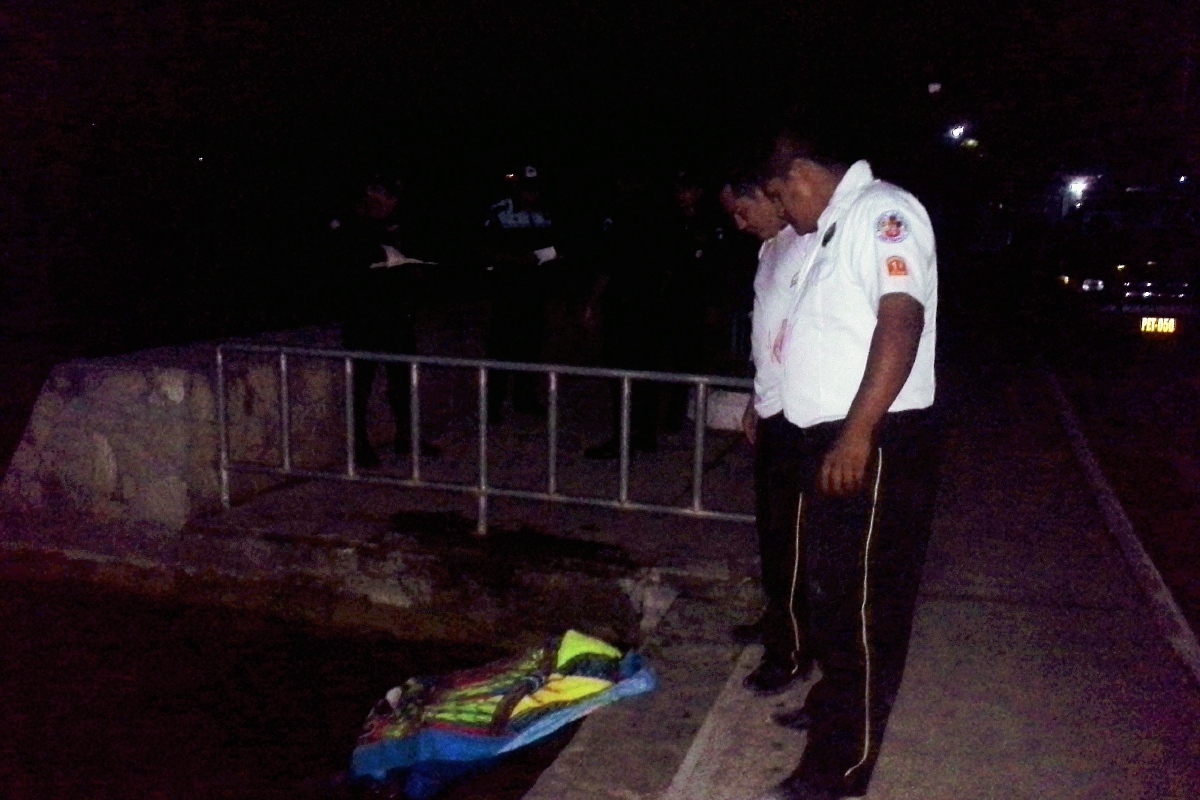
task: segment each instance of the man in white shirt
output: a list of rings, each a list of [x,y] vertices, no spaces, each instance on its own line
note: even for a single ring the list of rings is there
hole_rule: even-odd
[[[765,193],[781,203],[786,220],[799,234],[814,234],[814,246],[795,280],[788,319],[772,345],[782,363],[782,404],[800,488],[796,526],[807,539],[811,645],[823,675],[801,709],[776,720],[808,731],[807,747],[798,769],[767,796],[776,800],[836,800],[865,794],[902,675],[936,491],[939,441],[933,413],[937,291],[937,267],[933,232],[926,210],[910,193],[875,178],[865,160],[845,168],[809,143],[787,142],[775,147]]]
[[[762,616],[756,623],[735,627],[733,636],[743,644],[761,640],[765,647],[762,662],[744,680],[745,687],[760,695],[776,694],[809,673],[812,661],[808,646],[808,612],[805,584],[805,544],[795,523],[799,492],[795,470],[787,467],[792,450],[786,446],[782,393],[783,364],[772,347],[790,311],[793,279],[805,262],[814,236],[799,234],[783,220],[781,205],[764,194],[761,178],[745,174],[734,177],[722,190],[721,203],[740,229],[762,240],[756,277],[751,336],[751,357],[755,365],[754,394],[743,417],[743,429],[755,448],[756,525],[759,539],[762,585],[768,602]]]

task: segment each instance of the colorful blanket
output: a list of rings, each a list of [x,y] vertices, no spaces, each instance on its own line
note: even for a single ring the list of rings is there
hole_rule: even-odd
[[[389,691],[369,715],[352,757],[351,774],[355,780],[386,782],[404,776],[404,793],[413,800],[431,797],[448,781],[545,737],[602,706],[654,689],[656,679],[634,651],[624,655],[606,642],[571,630],[517,657],[441,676],[412,678]]]

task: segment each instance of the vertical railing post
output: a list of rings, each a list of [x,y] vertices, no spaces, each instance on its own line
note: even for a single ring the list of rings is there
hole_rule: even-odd
[[[220,498],[223,508],[227,510],[231,507],[230,485],[229,446],[227,425],[226,394],[226,386],[223,350],[219,345],[216,352],[217,382],[217,407],[219,446],[219,472]]]
[[[279,356],[280,372],[280,407],[282,468],[285,473],[291,471],[290,432],[290,407],[288,365],[288,357],[286,351],[281,351]]]
[[[621,379],[621,413],[620,420],[619,465],[619,502],[623,505],[628,502],[629,488],[630,437],[632,379],[627,375]]]
[[[693,490],[692,511],[702,511],[702,487],[704,460],[704,453],[705,433],[707,417],[707,382],[698,379],[695,384],[696,388],[695,415],[695,444],[693,458]]]
[[[478,509],[476,534],[484,537],[487,533],[488,522],[487,518],[488,506],[487,455],[488,417],[488,371],[486,367],[479,367],[479,473],[478,496]]]
[[[557,494],[557,477],[556,468],[557,456],[558,412],[558,373],[549,371],[548,407],[548,494],[553,495]]]
[[[347,458],[347,477],[356,478],[355,449],[356,451],[355,430],[354,391],[354,360],[347,356],[344,360],[345,382],[345,402],[346,410],[345,414],[346,428]]]
[[[412,481],[420,481],[420,456],[421,442],[419,384],[419,364],[415,361],[410,363],[410,421],[411,477]],[[401,421],[397,419],[396,424],[400,425]]]

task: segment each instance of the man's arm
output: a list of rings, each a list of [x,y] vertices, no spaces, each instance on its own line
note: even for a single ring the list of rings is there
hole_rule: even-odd
[[[880,299],[876,327],[873,334],[864,375],[846,418],[841,433],[824,457],[817,485],[822,492],[839,497],[849,496],[862,490],[866,473],[883,419],[906,382],[915,361],[924,324],[924,309],[921,303],[910,295],[902,293],[886,294]]]
[[[752,392],[748,399],[741,421],[742,429],[747,439],[751,445],[756,444],[756,432],[759,416],[755,406],[755,396]]]

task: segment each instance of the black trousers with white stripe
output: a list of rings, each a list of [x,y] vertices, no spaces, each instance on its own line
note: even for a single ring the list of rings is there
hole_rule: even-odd
[[[781,663],[790,662],[798,669],[808,661],[809,619],[806,583],[806,546],[797,516],[801,485],[802,430],[787,421],[782,412],[758,421],[756,432],[755,468],[756,522],[760,550],[762,583],[767,600],[763,621],[764,659]]]
[[[811,691],[805,704],[813,720],[805,753],[794,779],[855,794],[865,791],[882,742],[885,726],[901,682],[916,599],[928,541],[938,481],[941,436],[933,409],[892,413],[887,416],[862,494],[843,500],[822,495],[814,489],[823,457],[840,432],[840,423],[828,423],[790,432],[798,447],[798,483],[802,487],[799,516],[807,554],[807,579],[811,646],[824,677]]]

